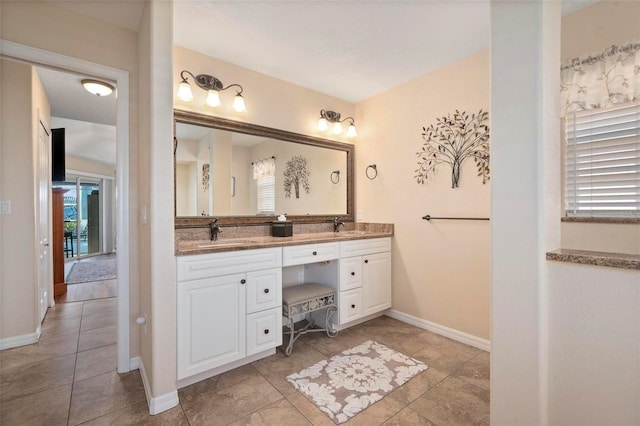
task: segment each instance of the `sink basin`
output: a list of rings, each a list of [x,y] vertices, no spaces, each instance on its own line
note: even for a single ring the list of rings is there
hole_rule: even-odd
[[[224,247],[235,246],[244,245],[250,242],[248,241],[240,240],[230,241],[226,241],[222,240],[224,241],[213,241],[209,243],[198,245],[198,248],[207,248]]]

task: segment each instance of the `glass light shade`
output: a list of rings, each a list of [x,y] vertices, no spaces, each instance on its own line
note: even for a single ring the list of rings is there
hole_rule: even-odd
[[[348,137],[356,137],[357,135],[356,129],[354,124],[352,122],[348,127],[346,135]]]
[[[207,106],[213,107],[217,107],[221,105],[219,94],[217,90],[208,90],[208,94],[205,102]]]
[[[81,81],[84,88],[89,92],[94,95],[99,96],[106,96],[110,95],[113,91],[114,87],[110,84],[96,80],[85,79]]]
[[[244,112],[246,109],[244,99],[240,93],[238,93],[234,98],[233,105],[233,109],[237,112]]]
[[[184,101],[190,101],[193,99],[193,95],[189,83],[186,81],[182,81],[179,85],[177,95],[178,98]]]
[[[327,120],[323,117],[319,119],[318,126],[318,130],[322,131],[326,131],[328,128],[328,124]]]
[[[333,129],[333,133],[337,135],[342,133],[342,126],[340,122],[336,122],[334,125]]]

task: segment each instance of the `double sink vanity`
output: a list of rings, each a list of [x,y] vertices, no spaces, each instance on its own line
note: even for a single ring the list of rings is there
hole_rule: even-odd
[[[177,386],[182,387],[273,354],[283,339],[282,288],[316,282],[336,290],[338,313],[331,318],[332,327],[339,330],[377,316],[391,307],[391,243],[393,224],[354,223],[354,145],[190,112],[175,110],[175,244],[177,283]],[[277,218],[277,213],[286,213],[292,224],[292,236],[272,237],[271,225]],[[321,310],[310,314],[318,325],[324,322]],[[300,167],[295,176],[290,172],[293,166]]]

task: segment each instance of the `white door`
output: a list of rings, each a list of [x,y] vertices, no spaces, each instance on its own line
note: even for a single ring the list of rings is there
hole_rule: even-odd
[[[363,256],[363,283],[364,315],[375,313],[391,307],[391,256],[390,252],[386,252]]]
[[[51,236],[50,221],[51,213],[50,200],[51,177],[50,162],[50,153],[49,132],[42,120],[39,120],[38,133],[38,148],[37,156],[38,160],[37,175],[38,188],[37,207],[37,221],[38,227],[37,232],[39,256],[37,273],[38,287],[39,321],[42,322],[46,313],[48,307],[53,304],[53,286],[52,253],[50,245]]]

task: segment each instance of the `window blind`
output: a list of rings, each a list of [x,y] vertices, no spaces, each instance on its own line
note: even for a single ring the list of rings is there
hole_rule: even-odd
[[[257,178],[257,206],[258,214],[275,214],[275,176],[271,175],[265,175]]]
[[[595,216],[600,217],[623,216],[640,216],[640,104],[629,103],[609,108],[579,111],[567,115],[566,120],[565,193],[566,211],[568,216]]]

